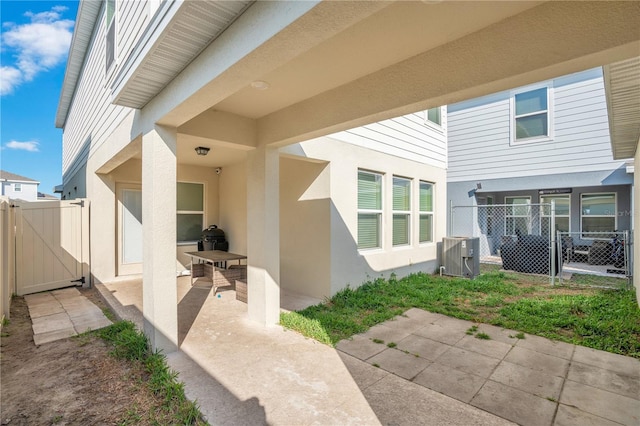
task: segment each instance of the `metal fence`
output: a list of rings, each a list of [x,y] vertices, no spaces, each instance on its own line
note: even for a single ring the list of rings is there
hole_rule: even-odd
[[[500,265],[503,269],[524,273],[548,275],[551,285],[572,274],[598,275],[610,277],[608,286],[629,287],[631,282],[630,247],[629,233],[625,231],[617,232],[568,232],[570,218],[565,215],[556,215],[555,203],[550,204],[514,204],[467,206],[451,206],[448,236],[479,237],[479,252],[480,263]],[[572,284],[591,284],[587,278],[583,280],[572,280]]]
[[[631,263],[631,244],[629,231],[609,232],[573,232],[559,231],[556,238],[558,251],[561,260],[560,265],[561,279],[568,274],[581,274],[623,278],[627,280],[612,280],[608,286],[631,287],[632,272]]]

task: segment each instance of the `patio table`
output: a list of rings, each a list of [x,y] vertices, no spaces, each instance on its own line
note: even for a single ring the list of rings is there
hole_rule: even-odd
[[[237,260],[240,266],[242,259],[247,259],[246,255],[237,254],[218,250],[207,250],[209,251],[186,252],[185,254],[189,256],[191,260],[191,274],[190,281],[193,286],[193,279],[197,277],[206,277],[212,280],[213,286],[213,294],[215,294],[218,287],[230,285],[234,285],[236,280],[246,280],[246,269],[242,268],[230,269],[226,269],[227,262]],[[222,264],[226,267],[220,268],[214,265],[218,263]]]

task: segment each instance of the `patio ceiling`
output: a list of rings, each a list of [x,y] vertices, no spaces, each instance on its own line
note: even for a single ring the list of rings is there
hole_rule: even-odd
[[[636,56],[640,48],[640,2],[334,2],[328,1],[314,6],[263,42],[257,43],[242,56],[229,61],[221,73],[202,71],[204,63],[214,67],[223,49],[232,47],[233,34],[251,30],[251,14],[266,6],[260,2],[253,4],[224,34],[212,43],[165,91],[172,99],[161,93],[145,107],[161,124],[177,128],[179,132],[195,129],[194,136],[225,141],[225,135],[244,133],[247,145],[274,144],[285,145],[408,113],[516,87]],[[195,126],[196,121],[205,123],[221,115],[227,117],[220,126]],[[268,82],[268,90],[256,90],[251,84],[257,81]]]
[[[634,157],[637,146],[640,141],[640,56],[604,66],[604,72],[610,131],[614,159],[624,159]]]

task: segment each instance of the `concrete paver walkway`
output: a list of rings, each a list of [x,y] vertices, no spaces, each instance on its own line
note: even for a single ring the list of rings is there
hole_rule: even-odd
[[[409,424],[398,420],[407,416],[403,413],[417,404],[423,407],[418,396],[421,388],[430,389],[508,420],[524,425],[640,425],[640,360],[529,335],[517,337],[517,332],[483,324],[477,324],[413,308],[402,316],[371,328],[368,332],[340,342],[336,347],[343,353],[342,358],[382,423]],[[395,393],[403,393],[403,387],[411,389],[393,405],[384,400],[380,401],[380,386],[386,382],[396,382]],[[477,333],[485,333],[490,339],[479,339]],[[384,398],[394,398],[391,393]]]
[[[25,297],[32,323],[34,343],[38,345],[73,336],[90,330],[94,330],[108,326],[112,323],[97,306],[90,301],[75,288],[64,289],[27,295]]]

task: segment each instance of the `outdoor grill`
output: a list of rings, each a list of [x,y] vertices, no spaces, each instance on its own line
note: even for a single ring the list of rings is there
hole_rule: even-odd
[[[221,229],[215,225],[211,225],[202,231],[200,240],[198,243],[198,251],[209,250],[215,250],[228,251],[229,244],[225,236],[225,232]]]

